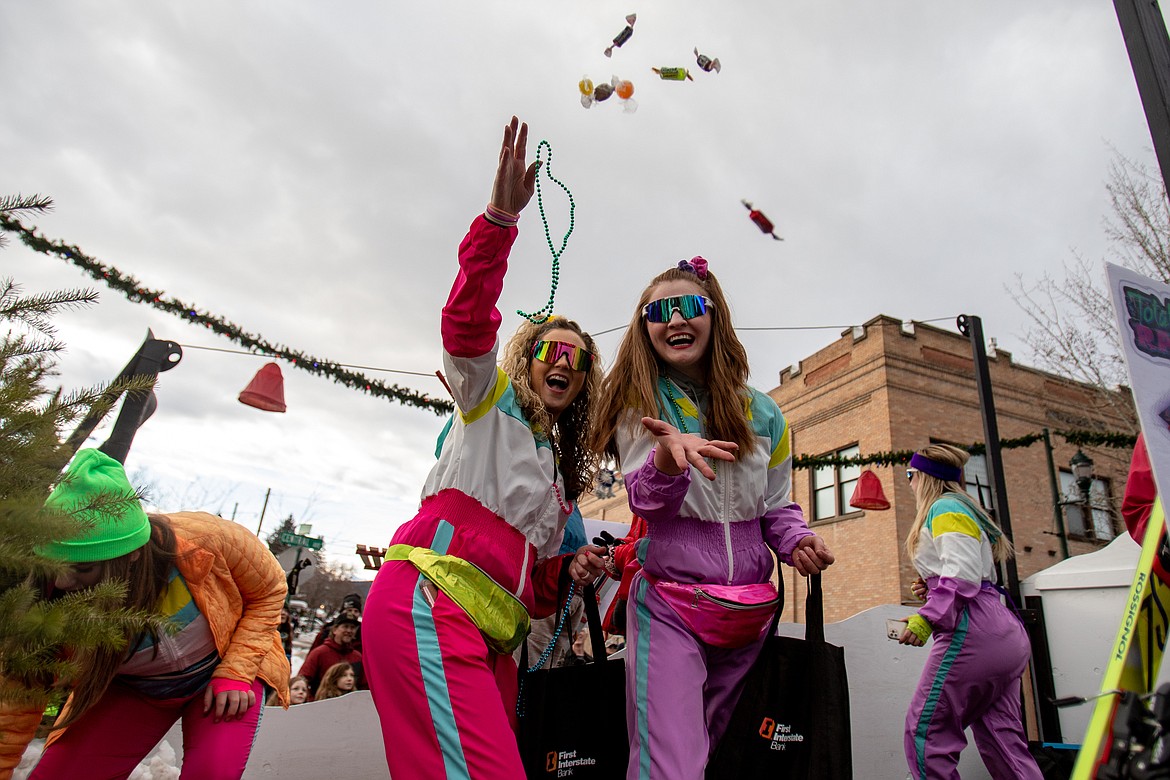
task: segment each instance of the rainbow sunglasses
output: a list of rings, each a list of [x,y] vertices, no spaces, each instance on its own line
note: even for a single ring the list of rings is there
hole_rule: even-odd
[[[548,364],[555,364],[563,357],[567,357],[570,368],[576,371],[587,372],[591,367],[595,357],[586,349],[568,342],[543,340],[538,340],[534,345],[532,351],[532,357]]]
[[[642,314],[651,323],[664,323],[669,321],[676,309],[686,321],[707,314],[712,305],[709,299],[704,296],[696,294],[683,295],[668,297],[652,301],[643,307]]]

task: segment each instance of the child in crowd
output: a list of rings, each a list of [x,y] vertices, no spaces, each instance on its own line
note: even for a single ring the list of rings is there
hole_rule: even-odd
[[[341,696],[354,691],[356,687],[356,676],[353,666],[348,663],[342,662],[333,665],[326,671],[319,686],[314,701],[320,701]]]

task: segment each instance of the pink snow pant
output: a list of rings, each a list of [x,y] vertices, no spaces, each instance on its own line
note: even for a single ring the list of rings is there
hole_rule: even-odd
[[[403,560],[383,564],[369,593],[363,615],[363,660],[383,733],[388,767],[394,780],[524,780],[525,776],[516,739],[517,668],[511,656],[502,656],[489,651],[480,632],[460,607],[439,591],[433,608],[428,605],[419,586],[425,580],[414,566]],[[413,544],[446,553],[456,529],[445,520],[419,515],[395,534],[394,543]]]
[[[626,780],[703,780],[708,758],[726,729],[748,673],[763,646],[765,638],[739,649],[712,648],[699,640],[639,573],[631,588],[626,647],[627,717],[630,745],[630,757]]]
[[[213,714],[203,715],[204,691],[186,698],[159,700],[148,698],[115,680],[98,702],[46,749],[28,780],[125,780],[178,720],[182,720],[183,748],[181,780],[239,780],[243,774],[258,728],[264,705],[263,683],[257,679],[251,687],[257,701],[240,720],[214,722]]]
[[[958,780],[959,753],[968,745],[964,730],[971,727],[983,763],[994,780],[1042,780],[1042,774],[1029,751],[1021,715],[1020,679],[1030,655],[1030,647],[1024,626],[1002,602],[997,591],[986,587],[968,603],[953,632],[934,630],[934,643],[906,717],[904,746],[910,773],[915,780]]]

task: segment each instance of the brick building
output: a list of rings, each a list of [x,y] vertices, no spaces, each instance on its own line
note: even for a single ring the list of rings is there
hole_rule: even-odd
[[[790,422],[794,455],[853,455],[917,449],[935,441],[963,445],[983,441],[983,428],[970,343],[964,335],[935,327],[878,316],[780,374],[780,384],[770,392]],[[859,511],[847,505],[862,468],[830,466],[794,472],[793,498],[805,508],[807,520],[836,553],[838,562],[825,576],[826,620],[839,620],[875,605],[913,601],[908,585],[916,576],[902,546],[917,509],[902,466],[873,467],[892,506],[884,511]],[[1050,429],[1062,502],[1079,500],[1069,463],[1077,450],[1054,431],[1131,432],[1136,430],[1130,400],[1124,393],[1109,392],[1014,363],[1009,352],[990,350],[989,369],[1001,440],[1016,439]],[[1019,577],[1024,578],[1063,559],[1045,445],[1039,442],[1026,447],[1005,448],[1002,453]],[[1083,448],[1094,463],[1090,514],[1079,504],[1060,507],[1070,555],[1096,550],[1124,528],[1117,513],[1131,451],[1104,447]],[[984,458],[976,455],[964,473],[970,491],[991,505]],[[784,569],[789,595],[799,577]]]
[[[933,441],[965,445],[984,440],[970,342],[959,333],[879,315],[780,374],[780,384],[770,392],[790,422],[794,456],[853,455],[917,449]],[[1013,363],[1009,352],[990,350],[990,371],[1001,439],[1014,439],[1050,429],[1062,501],[1078,502],[1060,508],[1070,555],[1096,550],[1123,528],[1117,511],[1131,452],[1127,449],[1086,447],[1082,450],[1094,461],[1091,514],[1083,511],[1068,462],[1078,450],[1055,431],[1129,432],[1136,430],[1129,396],[1092,387]],[[860,511],[847,505],[862,468],[828,467],[795,470],[792,496],[805,510],[809,523],[837,555],[837,562],[824,576],[826,620],[837,621],[876,605],[913,601],[908,586],[915,575],[902,545],[915,515],[915,501],[905,477],[905,467],[872,466],[892,507],[883,511]],[[1057,528],[1045,445],[1041,442],[1002,451],[1020,580],[1061,560],[1064,554]],[[581,508],[586,517],[629,522],[630,512],[619,483],[612,498],[582,497]],[[804,582],[790,567],[781,567],[786,593],[785,621],[802,621]],[[982,493],[986,506],[991,504],[984,459],[977,455],[968,465],[965,475],[972,493]]]

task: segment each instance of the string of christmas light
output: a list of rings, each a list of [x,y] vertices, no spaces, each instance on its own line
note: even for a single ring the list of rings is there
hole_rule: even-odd
[[[453,403],[376,379],[346,368],[338,362],[322,359],[291,348],[273,343],[197,306],[166,295],[163,291],[145,288],[134,278],[89,256],[76,246],[47,239],[15,218],[0,213],[0,228],[18,235],[23,244],[37,252],[58,257],[78,267],[95,279],[103,282],[133,302],[142,303],[179,317],[190,324],[200,325],[254,352],[278,358],[301,370],[320,376],[325,376],[342,385],[378,397],[394,400],[406,405],[429,410],[439,415],[450,414],[454,408]]]
[[[889,466],[899,466],[907,464],[913,454],[914,450],[897,450],[847,457],[832,454],[816,456],[798,456],[793,459],[793,469],[814,469],[823,467],[864,466],[868,465]],[[1136,442],[1136,435],[1117,432],[1100,432],[1079,430],[1069,431],[1052,431],[1073,446],[1104,447],[1124,449],[1132,448]],[[1000,439],[1000,448],[1004,450],[1029,447],[1043,439],[1043,434],[1035,433],[1012,439]],[[986,448],[984,443],[978,442],[961,448],[974,455],[984,454]]]

